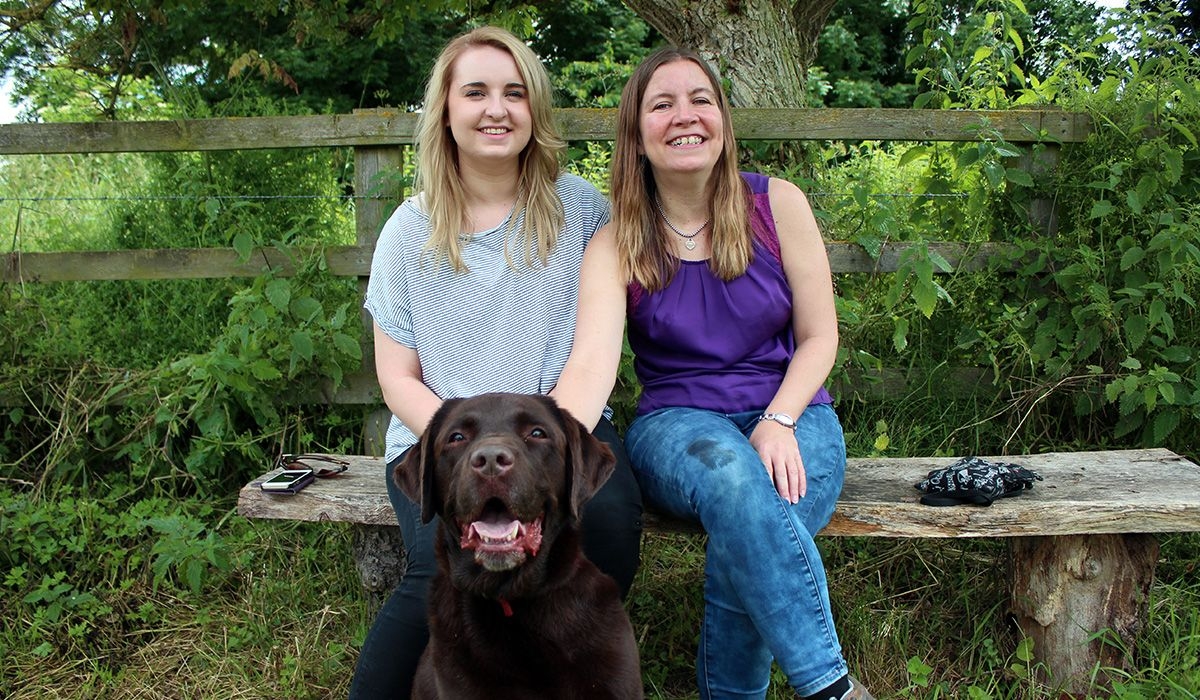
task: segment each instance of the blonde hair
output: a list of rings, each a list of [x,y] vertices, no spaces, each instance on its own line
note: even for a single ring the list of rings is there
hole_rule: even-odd
[[[653,204],[657,189],[650,163],[641,152],[640,116],[642,99],[655,71],[663,65],[683,60],[692,61],[702,69],[710,83],[723,119],[723,147],[709,179],[707,196],[712,208],[710,270],[726,282],[744,274],[753,256],[752,234],[749,216],[749,189],[738,170],[736,145],[728,102],[715,73],[695,51],[677,47],[664,47],[654,52],[641,62],[624,87],[620,101],[610,187],[614,236],[623,271],[629,279],[651,292],[661,289],[670,282],[679,266],[679,259],[673,252],[671,235],[661,221]]]
[[[532,50],[510,32],[496,27],[481,27],[456,37],[447,44],[433,66],[424,98],[424,110],[416,125],[417,169],[414,190],[423,193],[425,210],[430,220],[430,237],[426,247],[433,250],[436,256],[446,256],[456,271],[466,271],[462,260],[460,236],[465,215],[466,199],[459,171],[457,146],[446,123],[448,95],[455,61],[469,48],[488,46],[504,51],[512,57],[526,86],[532,125],[531,139],[520,155],[517,194],[512,222],[516,220],[516,214],[524,210],[524,228],[518,235],[526,265],[532,264],[534,254],[545,265],[565,220],[563,206],[555,187],[566,145],[557,132],[552,110],[552,87],[544,66]]]

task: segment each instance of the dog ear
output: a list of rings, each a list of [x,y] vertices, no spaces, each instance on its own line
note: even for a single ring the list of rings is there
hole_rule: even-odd
[[[567,440],[567,462],[566,466],[567,490],[570,496],[570,515],[572,523],[577,525],[580,521],[583,506],[593,496],[612,474],[615,469],[616,460],[609,446],[595,437],[576,419],[568,412],[560,408],[558,412]]]
[[[402,492],[421,506],[421,518],[423,523],[428,523],[439,513],[440,507],[436,490],[436,476],[437,454],[435,442],[448,407],[459,400],[450,400],[443,403],[431,419],[417,444],[411,447],[394,470],[393,479]]]

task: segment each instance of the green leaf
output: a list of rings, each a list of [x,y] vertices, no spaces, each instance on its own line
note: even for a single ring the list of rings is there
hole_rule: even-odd
[[[215,222],[220,214],[220,200],[210,197],[205,199],[204,205],[205,209],[205,214],[209,222]]]
[[[941,271],[945,273],[949,273],[953,271],[953,267],[940,253],[930,248],[927,252],[930,262]]]
[[[311,335],[306,331],[296,331],[291,334],[292,357],[294,365],[298,358],[302,361],[311,361],[314,355],[314,345]]]
[[[1114,209],[1113,205],[1107,200],[1099,200],[1093,203],[1089,216],[1089,218],[1101,218],[1111,213]]]
[[[1015,655],[1019,660],[1029,663],[1033,661],[1033,654],[1034,642],[1032,638],[1024,637],[1018,644]]]
[[[1146,253],[1144,249],[1135,245],[1125,251],[1121,258],[1120,265],[1121,271],[1127,271],[1142,261],[1145,257]]]
[[[1007,180],[1021,186],[1027,187],[1031,187],[1035,184],[1032,177],[1027,171],[1017,168],[1007,168],[1005,174]]]
[[[1024,43],[1019,33],[1016,29],[1010,27],[1007,32],[1007,36],[1012,43],[1016,48],[1018,54],[1024,54]]]
[[[280,279],[273,279],[266,285],[265,294],[272,306],[281,311],[287,311],[291,296],[291,286],[288,280]]]
[[[362,348],[356,339],[344,333],[333,333],[333,339],[334,345],[337,350],[348,357],[361,360],[362,356]]]
[[[272,381],[281,378],[282,374],[270,361],[263,359],[259,359],[249,365],[250,372],[255,379],[263,381]]]
[[[1174,129],[1180,132],[1191,144],[1193,148],[1197,148],[1200,144],[1198,144],[1197,139],[1193,132],[1183,123],[1179,121],[1173,123]]]
[[[1128,343],[1131,350],[1136,351],[1143,345],[1146,339],[1148,330],[1148,323],[1146,318],[1141,315],[1134,315],[1127,318],[1123,324]]]
[[[1136,190],[1131,190],[1126,193],[1126,202],[1130,210],[1131,211],[1136,214],[1141,214],[1143,210],[1142,204],[1142,200],[1139,194]]]
[[[305,296],[296,299],[291,303],[290,308],[292,315],[304,323],[311,322],[322,313],[323,307],[320,302],[310,296]]]
[[[893,344],[897,352],[904,352],[908,345],[907,334],[909,327],[909,323],[907,319],[898,317],[894,319]]]
[[[1152,433],[1152,439],[1154,444],[1162,444],[1165,439],[1177,428],[1180,422],[1180,414],[1178,410],[1165,410],[1158,413],[1153,422]]]
[[[245,262],[249,260],[253,252],[254,240],[250,234],[244,231],[236,233],[232,241],[232,245],[234,250],[237,255],[239,262]]]
[[[898,167],[902,168],[912,162],[917,160],[926,158],[928,154],[928,148],[924,146],[916,146],[906,150],[899,160]]]

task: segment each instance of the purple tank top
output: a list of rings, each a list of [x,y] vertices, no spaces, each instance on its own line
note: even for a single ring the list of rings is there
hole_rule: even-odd
[[[706,261],[680,261],[680,268],[666,288],[651,294],[635,282],[628,286],[628,338],[635,357],[635,371],[643,388],[636,413],[640,415],[668,406],[685,406],[729,413],[764,409],[777,392],[796,347],[791,322],[792,296],[780,258],[780,248],[768,198],[768,176],[743,172],[752,194],[750,217],[755,240],[753,258],[745,274],[727,283],[712,273]],[[822,387],[813,398],[811,404],[832,403],[830,394]]]

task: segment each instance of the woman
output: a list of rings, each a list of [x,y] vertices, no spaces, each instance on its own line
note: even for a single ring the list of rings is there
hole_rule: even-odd
[[[717,77],[696,53],[672,47],[651,54],[632,75],[621,96],[612,175],[613,221],[595,236],[585,256],[575,347],[554,394],[562,405],[586,422],[598,420],[619,363],[621,327],[625,320],[643,393],[625,443],[647,503],[676,516],[700,521],[708,534],[704,619],[696,665],[701,698],[763,698],[774,658],[800,698],[870,698],[866,690],[848,675],[832,620],[824,570],[813,537],[831,517],[844,477],[846,443],[824,382],[834,363],[838,339],[831,275],[822,238],[803,192],[786,181],[738,171],[730,113]]]
[[[431,74],[418,131],[417,195],[401,204],[382,228],[375,251],[365,305],[373,317],[377,373],[384,398],[393,415],[386,436],[387,484],[407,552],[407,568],[401,583],[383,606],[363,645],[351,690],[351,698],[408,698],[416,664],[427,641],[426,594],[435,566],[432,542],[437,522],[421,525],[420,508],[397,489],[390,477],[394,466],[417,440],[443,399],[497,391],[545,394],[554,386],[569,354],[574,329],[579,270],[587,242],[608,217],[608,203],[592,185],[559,169],[564,145],[553,128],[550,82],[541,63],[528,47],[507,31],[489,27],[473,30],[449,42],[437,60]],[[617,433],[606,419],[593,421],[594,433],[618,453],[618,469],[584,510],[584,552],[627,593],[639,560],[641,498]]]

